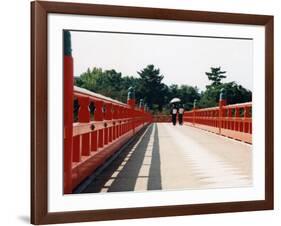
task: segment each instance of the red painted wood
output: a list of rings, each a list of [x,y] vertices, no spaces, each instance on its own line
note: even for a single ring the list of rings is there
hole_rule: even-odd
[[[134,108],[136,103],[136,100],[134,99],[128,99],[127,101],[127,105],[128,105],[132,108]]]
[[[74,188],[84,179],[91,174],[93,170],[100,166],[106,159],[116,151],[141,128],[151,122],[151,115],[143,109],[139,109],[135,107],[136,101],[133,97],[126,104],[102,95],[77,87],[73,87],[73,60],[71,56],[71,37],[69,32],[65,33],[68,43],[64,47],[64,137],[64,193],[71,193]],[[78,99],[79,105],[78,118],[78,122],[73,123],[73,103],[74,97]],[[89,107],[91,102],[95,104],[94,121],[91,121],[91,115]]]
[[[97,131],[93,131],[91,134],[91,151],[95,152],[96,150],[97,152],[97,146],[98,148],[97,141]]]
[[[104,130],[104,145],[107,145],[109,141],[108,140],[108,136],[109,132],[108,128],[104,128],[103,132]]]
[[[72,139],[73,129],[72,125],[73,121],[73,113],[72,115],[73,109],[73,60],[71,56],[64,56],[63,61],[64,59],[64,77],[63,75],[64,83],[64,193],[66,194],[71,193],[72,185],[72,175],[71,177],[72,169],[72,162],[73,154]]]
[[[109,136],[108,139],[109,143],[112,142],[113,138],[112,131],[113,131],[113,127],[111,126],[109,127],[108,136]]]
[[[85,156],[89,156],[90,154],[90,135],[92,134],[88,133],[87,134],[83,134],[82,137],[82,155]]]
[[[141,128],[151,122],[152,120],[150,113],[135,107],[135,102],[130,102],[130,105],[122,103],[92,92],[75,87],[72,95],[78,99],[80,107],[78,114],[78,122],[74,123],[71,123],[72,130],[71,137],[73,148],[71,163],[71,190],[94,171],[98,167],[111,155],[116,151]],[[94,118],[91,122],[89,105],[92,101],[95,106]],[[73,103],[71,103],[72,110],[68,112],[73,112]]]
[[[252,107],[252,103],[250,102],[239,104],[230,105],[226,105],[225,100],[221,100],[218,107],[209,108],[203,109],[194,109],[190,111],[184,113],[184,121],[189,125],[222,135],[239,140],[249,143],[252,143],[252,118],[250,114],[250,111]],[[240,115],[241,111],[245,111],[243,116]]]
[[[86,123],[90,122],[90,108],[89,110],[90,101],[89,97],[83,97],[79,96],[78,99],[79,104],[78,121],[81,123]],[[85,156],[89,156],[90,154],[90,132],[87,133],[83,134],[82,134],[80,138],[81,154],[81,155]],[[79,161],[81,160],[79,156]]]
[[[125,134],[119,139],[115,141],[111,143],[113,144],[107,146],[101,151],[93,153],[92,155],[87,158],[82,162],[74,166],[72,172],[72,178],[73,188],[77,186],[80,183],[96,169],[106,161],[106,159],[112,155],[118,150],[133,136],[132,132],[130,133]],[[139,131],[142,127],[143,126],[139,126],[135,131]]]
[[[90,120],[90,112],[89,107],[90,101],[89,97],[78,97],[78,101],[80,106],[79,108],[78,117],[78,121],[81,122],[89,122]]]
[[[78,136],[74,136],[73,139],[73,162],[80,162],[81,158],[81,135],[76,135]]]
[[[102,148],[104,145],[104,130],[102,129],[100,130],[98,130],[98,148]]]

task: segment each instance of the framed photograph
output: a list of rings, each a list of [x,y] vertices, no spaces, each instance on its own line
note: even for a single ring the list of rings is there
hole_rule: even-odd
[[[31,3],[31,177],[31,224],[43,224],[186,215],[246,211],[273,210],[273,16],[166,9],[36,1]]]

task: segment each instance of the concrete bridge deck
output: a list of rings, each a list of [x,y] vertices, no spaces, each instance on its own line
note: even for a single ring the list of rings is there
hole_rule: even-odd
[[[199,129],[188,126],[174,126],[169,123],[153,123],[133,143],[129,145],[109,167],[94,179],[83,192],[85,193],[92,192],[142,191],[153,190],[190,189],[217,188],[250,186],[252,182],[252,146],[248,144],[221,136]]]

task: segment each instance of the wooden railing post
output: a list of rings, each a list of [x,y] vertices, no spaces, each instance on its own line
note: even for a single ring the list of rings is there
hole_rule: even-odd
[[[244,107],[244,115],[243,128],[243,132],[248,133],[249,133],[249,125],[247,121],[248,117],[249,117],[250,109],[249,107]]]
[[[78,121],[81,123],[85,123],[90,122],[90,111],[89,107],[90,101],[89,97],[78,97],[79,104],[80,108],[79,106],[78,117]]]
[[[117,129],[117,124],[116,120],[117,118],[117,114],[118,106],[116,105],[112,105],[113,112],[112,117],[113,121],[114,119],[112,130],[112,140],[115,140],[117,136],[117,131],[116,127]]]
[[[95,129],[95,125],[93,124],[92,123],[91,128],[93,131],[91,133],[91,143],[90,141],[91,145],[91,151],[95,152],[96,150],[97,152],[98,146],[98,136],[97,132],[98,133]]]
[[[135,134],[135,123],[134,110],[136,102],[135,97],[135,91],[133,87],[130,87],[128,90],[128,94],[127,103],[130,107],[130,109],[127,109],[127,112],[130,114],[127,114],[127,118],[128,117],[132,118],[130,125],[125,125],[128,127],[133,129],[133,134]]]
[[[224,88],[222,88],[220,92],[219,105],[219,134],[221,134],[221,130],[223,126],[223,122],[224,112],[223,106],[227,105],[226,104],[226,93]]]
[[[144,100],[142,99],[141,98],[139,104],[139,108],[143,113],[144,111]]]
[[[240,112],[238,107],[236,107],[235,110],[235,123],[234,128],[235,126],[234,130],[237,131],[241,130],[240,129],[240,122],[238,120],[240,116]]]
[[[86,123],[90,122],[90,111],[89,107],[90,101],[89,97],[78,97],[79,104],[80,106],[78,114],[78,121],[81,123]],[[90,153],[90,133],[86,133],[80,136],[83,136],[81,137],[80,138],[80,143],[82,140],[82,147],[81,154],[85,156],[88,156]],[[80,161],[80,158],[79,159]]]
[[[107,145],[108,143],[108,132],[109,134],[107,119],[108,121],[108,111],[109,111],[108,107],[108,103],[105,103],[104,106],[104,120],[106,120],[104,123],[104,130],[103,128],[104,132],[104,145]]]
[[[196,120],[196,115],[197,101],[195,98],[193,103],[192,118],[192,122],[193,126],[195,126]]]
[[[68,194],[72,192],[72,172],[73,150],[73,93],[73,62],[71,46],[71,35],[69,31],[64,31],[63,35],[64,37],[64,54],[63,63],[64,97],[64,153],[64,194]]]
[[[144,126],[144,124],[146,120],[145,118],[146,116],[144,109],[144,100],[142,99],[140,99],[139,106],[139,108],[142,114],[143,118],[142,117],[141,122]]]
[[[227,123],[228,127],[227,125],[227,129],[233,130],[232,119],[231,121],[232,117],[232,109],[230,108],[226,111],[228,112],[227,115],[228,122]]]
[[[108,123],[106,121],[104,124],[105,129],[104,127],[104,143],[105,145],[109,143],[110,142],[112,141],[109,139],[113,139],[109,137],[111,137],[111,131],[110,133],[111,128],[108,127]],[[110,108],[112,108],[112,104],[110,103],[105,103],[105,120],[108,121],[112,119],[112,112],[111,114],[112,109]]]
[[[116,129],[116,138],[120,137],[121,133],[121,106],[117,106],[117,113],[116,113],[118,121],[117,120]]]
[[[124,117],[124,107],[122,106],[120,106],[119,111],[119,117],[120,121],[119,130],[120,134],[119,132],[119,136],[122,136],[123,134],[123,129],[124,125],[123,127],[124,124],[123,123],[124,119],[123,121]]]
[[[95,101],[95,105],[96,109],[94,117],[95,121],[103,121],[104,116],[103,115],[103,101]],[[98,148],[102,148],[104,145],[104,136],[103,129],[99,129],[98,132]]]
[[[111,103],[109,103],[108,108],[109,109],[108,116],[108,120],[111,121],[113,120],[113,111],[112,113],[113,109],[113,104]],[[110,126],[109,128],[108,141],[111,142],[112,142],[113,138],[113,126]]]

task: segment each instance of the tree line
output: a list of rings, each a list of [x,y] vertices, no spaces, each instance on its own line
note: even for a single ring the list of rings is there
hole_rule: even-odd
[[[226,78],[226,71],[222,71],[220,67],[211,67],[209,72],[204,73],[209,78],[210,84],[206,86],[206,90],[200,92],[196,86],[172,84],[168,86],[163,81],[164,75],[161,74],[160,69],[151,64],[137,72],[138,77],[130,76],[125,76],[113,69],[111,70],[105,70],[95,67],[92,69],[88,68],[86,72],[82,73],[79,77],[75,77],[74,80],[75,85],[112,98],[123,102],[127,102],[127,95],[129,87],[134,87],[136,100],[143,99],[150,110],[154,113],[168,113],[170,108],[169,102],[172,98],[177,97],[181,99],[186,110],[192,109],[194,100],[197,100],[197,107],[201,108],[217,106],[219,98],[220,91],[223,87],[227,96],[227,103],[230,104],[241,103],[251,101],[252,97],[252,92],[240,85],[235,82],[236,81],[224,83],[221,81]]]

